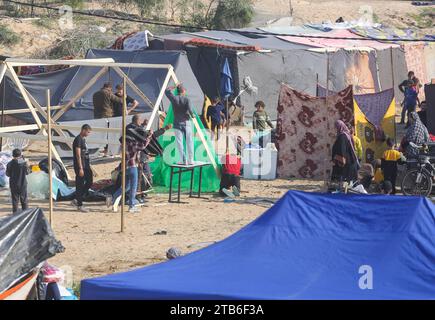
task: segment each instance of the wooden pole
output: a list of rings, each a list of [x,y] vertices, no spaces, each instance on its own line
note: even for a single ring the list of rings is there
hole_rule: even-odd
[[[49,222],[52,227],[53,225],[53,203],[52,194],[53,190],[52,179],[52,147],[51,149],[52,141],[51,115],[50,100],[50,90],[48,89],[46,90],[47,108],[47,117],[48,151],[48,164],[49,186]]]
[[[326,91],[324,99],[325,103],[325,110],[328,106],[329,84],[329,54],[327,48],[326,51]],[[325,164],[324,174],[325,186],[326,186],[328,182],[327,167],[329,163],[330,165],[331,154],[331,150],[327,150],[328,154],[327,155],[328,159],[326,159]],[[329,130],[328,120],[326,123],[326,128],[328,132]]]
[[[390,50],[391,69],[392,81],[393,94],[394,104],[396,108],[395,93],[395,87],[394,68],[393,51],[393,47],[391,45]],[[394,138],[395,144],[397,143],[396,136],[397,136],[396,127],[396,109],[395,107],[394,114]]]
[[[124,76],[123,81],[123,104],[122,111],[123,109],[122,116],[122,165],[121,163],[122,169],[122,187],[121,210],[121,232],[124,232],[125,224],[124,212],[125,200],[125,195],[126,173],[126,116],[127,112],[126,93],[126,79]]]

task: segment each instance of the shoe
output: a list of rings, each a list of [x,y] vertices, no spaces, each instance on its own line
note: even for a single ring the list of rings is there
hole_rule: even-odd
[[[130,214],[131,213],[138,213],[140,210],[135,206],[131,207],[129,209]]]
[[[240,196],[240,192],[238,188],[235,186],[233,186],[232,191],[235,196],[238,197]]]
[[[235,198],[235,197],[234,193],[229,190],[225,188],[223,188],[222,191],[224,194],[230,198],[233,198],[231,199]]]
[[[77,201],[78,200],[74,199],[71,201],[71,205],[75,207],[77,207],[78,206]]]
[[[84,213],[88,213],[90,211],[88,209],[82,206],[78,206],[77,209],[79,211]]]
[[[112,196],[106,196],[106,200],[105,200],[107,208],[110,208],[112,205]]]

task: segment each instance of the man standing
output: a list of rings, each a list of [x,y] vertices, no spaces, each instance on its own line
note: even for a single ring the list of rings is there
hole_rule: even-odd
[[[117,96],[112,93],[112,82],[107,82],[103,84],[103,88],[98,91],[94,93],[93,97],[94,113],[94,118],[96,119],[105,118],[109,118],[114,116],[114,104],[123,104],[123,99]]]
[[[214,138],[219,139],[219,133],[221,129],[221,127],[225,127],[225,120],[227,117],[226,109],[225,108],[218,97],[214,97],[212,101],[212,105],[210,105],[207,111],[207,115],[206,115],[211,121],[211,131],[213,139],[214,141]],[[216,135],[215,137],[215,133],[217,133]]]
[[[6,174],[9,178],[9,183],[11,192],[12,206],[12,212],[16,213],[18,210],[19,203],[21,203],[22,210],[26,210],[28,208],[27,195],[27,181],[26,176],[29,172],[28,168],[27,163],[23,157],[20,149],[14,149],[12,153],[13,158],[7,165],[6,170]]]
[[[127,113],[129,113],[135,109],[139,104],[138,101],[127,95],[126,97],[126,101],[127,107],[131,106]],[[121,103],[114,102],[114,116],[117,117],[122,116],[122,112],[123,104],[121,100]],[[119,83],[116,87],[115,97],[116,96],[120,98],[123,99],[123,86]]]
[[[76,176],[75,180],[76,186],[76,199],[71,203],[75,206],[77,206],[78,211],[85,212],[89,211],[83,205],[83,196],[87,193],[93,182],[93,176],[92,171],[90,165],[89,154],[85,138],[91,133],[91,128],[88,124],[84,124],[81,129],[80,134],[74,139],[73,146],[73,163],[74,169]]]
[[[172,104],[174,116],[174,121],[173,126],[175,130],[176,142],[177,147],[180,157],[181,164],[194,164],[194,151],[193,130],[191,120],[194,116],[190,100],[186,96],[186,91],[182,84],[178,84],[176,88],[178,89],[178,95],[176,96],[172,93],[173,87],[169,88],[164,92]],[[186,140],[187,157],[184,151],[183,138]]]

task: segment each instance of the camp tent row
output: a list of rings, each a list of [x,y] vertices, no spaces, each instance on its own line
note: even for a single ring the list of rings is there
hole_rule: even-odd
[[[403,98],[397,86],[406,77],[408,70],[414,70],[424,84],[435,76],[432,59],[435,47],[433,43],[400,43],[400,35],[394,34],[388,37],[398,39],[397,43],[389,41],[385,43],[377,41],[357,40],[365,35],[358,35],[354,29],[328,29],[321,26],[293,26],[288,27],[249,28],[230,31],[210,31],[165,35],[161,40],[163,49],[181,49],[186,50],[192,68],[205,94],[210,97],[220,94],[220,70],[225,58],[229,58],[235,88],[242,88],[244,76],[250,76],[255,86],[259,87],[258,96],[242,95],[240,102],[245,108],[247,119],[253,112],[256,99],[262,99],[269,107],[270,114],[275,120],[277,115],[273,107],[277,104],[281,82],[285,83],[297,90],[316,96],[316,83],[326,87],[327,72],[330,91],[339,91],[352,84],[355,94],[374,93],[393,88],[394,84],[396,101]],[[287,34],[315,37],[338,37],[344,39],[319,39],[291,36]]]

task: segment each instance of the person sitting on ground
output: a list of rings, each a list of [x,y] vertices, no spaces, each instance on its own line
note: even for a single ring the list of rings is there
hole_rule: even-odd
[[[410,125],[407,130],[402,142],[402,149],[405,150],[404,154],[407,159],[412,158],[417,158],[419,154],[418,146],[425,144],[430,141],[430,136],[428,131],[421,121],[417,113],[412,111],[409,116]],[[411,142],[417,146],[410,145],[410,142]]]
[[[73,146],[73,163],[74,171],[76,176],[75,180],[76,190],[76,199],[72,201],[72,205],[77,207],[78,210],[82,212],[89,212],[83,205],[83,198],[88,192],[93,183],[93,173],[90,164],[89,154],[86,142],[86,137],[90,135],[92,129],[89,124],[84,124],[81,128],[80,134],[74,139]]]
[[[356,180],[359,167],[359,163],[356,154],[353,139],[348,127],[346,125],[342,120],[336,120],[335,125],[337,132],[337,137],[335,142],[332,148],[332,158],[333,164],[332,175],[331,177],[333,181],[344,182],[350,182]]]
[[[372,164],[374,169],[374,176],[373,181],[379,189],[379,188],[381,184],[384,180],[384,176],[382,170],[382,160],[380,159],[375,159]]]
[[[222,174],[220,184],[220,188],[219,192],[221,196],[228,196],[232,198],[235,196],[240,196],[240,189],[241,159],[241,138],[238,138],[237,145],[237,155],[231,155],[228,150],[225,156],[225,162],[222,167]]]
[[[127,113],[128,114],[134,110],[139,104],[139,102],[128,95],[126,95]],[[114,102],[114,117],[118,117],[122,116],[122,113],[123,103]],[[119,84],[115,87],[116,90],[115,95],[120,98],[123,99],[123,85]],[[127,108],[130,107],[130,109]]]
[[[265,110],[265,103],[262,101],[257,101],[255,105],[256,110],[253,115],[253,129],[257,131],[258,131],[260,137],[259,139],[259,143],[260,147],[264,147],[263,135],[263,131],[266,131],[269,126],[272,130],[274,127],[269,117],[269,116]]]
[[[208,107],[207,112],[207,118],[211,120],[211,127],[210,129],[213,137],[217,131],[216,138],[219,139],[219,133],[223,125],[224,127],[225,125],[225,120],[227,115],[226,110],[224,106],[221,102],[218,96],[212,99],[212,104]]]
[[[369,192],[374,176],[374,170],[372,165],[368,163],[362,163],[361,166],[360,170],[358,170],[358,178],[359,182],[363,185],[364,189],[368,190]]]
[[[20,149],[14,149],[12,153],[13,159],[7,164],[6,169],[6,174],[9,178],[9,184],[11,193],[12,207],[12,212],[17,214],[19,202],[23,211],[28,208],[27,192],[27,180],[26,176],[29,172],[27,163],[24,158]]]
[[[355,148],[355,152],[359,162],[361,163],[363,155],[363,152],[361,140],[359,138],[355,133],[355,130],[353,126],[349,125],[348,126],[349,130],[352,136]]]
[[[402,163],[406,162],[406,159],[401,152],[397,151],[394,147],[394,142],[391,138],[387,138],[386,142],[388,147],[388,148],[383,154],[381,161],[381,166],[384,178],[384,181],[389,181],[392,185],[392,189],[391,194],[396,194],[396,183],[398,168],[398,164],[402,164]]]

